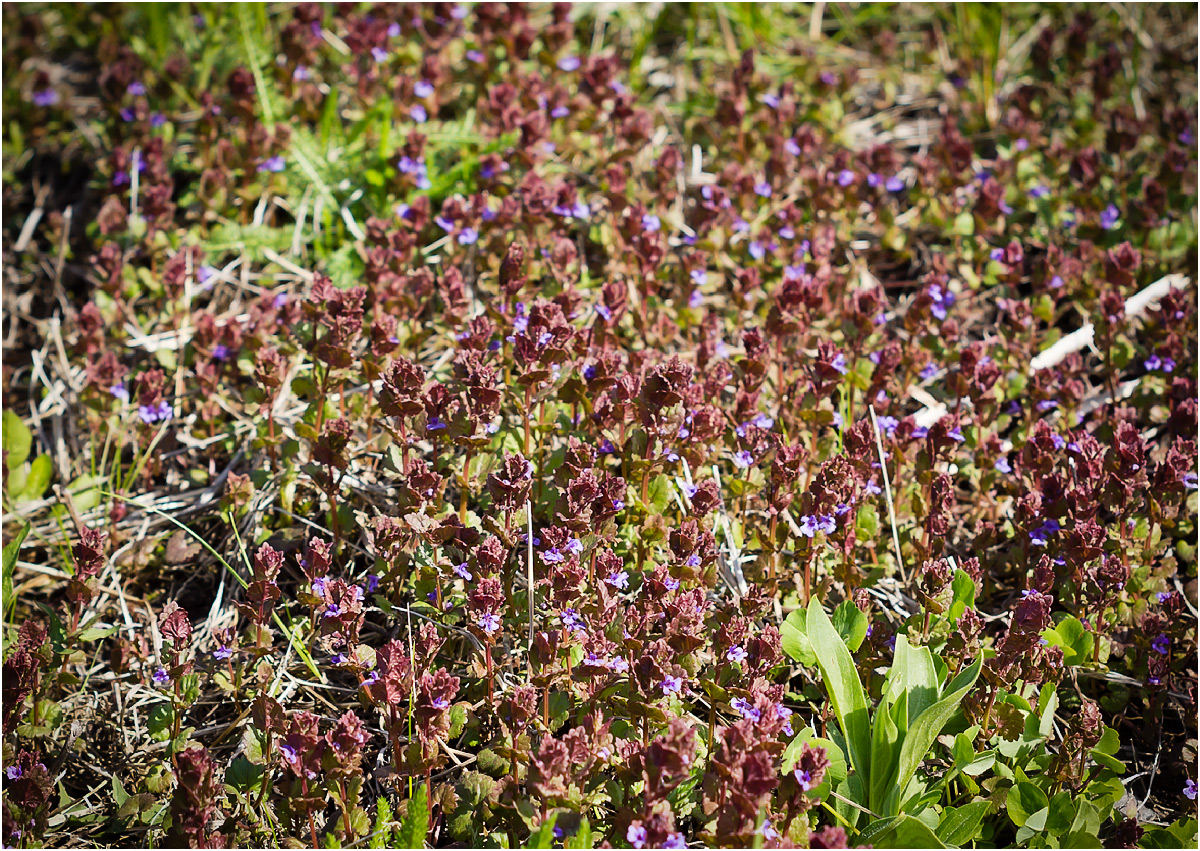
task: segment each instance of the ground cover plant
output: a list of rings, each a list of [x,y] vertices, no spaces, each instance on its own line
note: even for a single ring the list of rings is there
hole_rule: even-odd
[[[528,847],[1185,847],[1196,844],[1196,19],[1194,7],[323,5],[4,6],[3,842],[9,846]]]

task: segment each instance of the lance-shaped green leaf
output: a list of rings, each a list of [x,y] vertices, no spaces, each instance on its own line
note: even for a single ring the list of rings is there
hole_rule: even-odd
[[[910,780],[944,726],[959,709],[961,701],[978,677],[982,667],[982,657],[968,669],[959,674],[949,685],[943,698],[927,708],[919,717],[910,720],[908,731],[900,748],[899,767],[897,781],[887,798],[881,814],[886,815],[899,812],[902,795]]]
[[[871,737],[866,698],[853,660],[841,636],[833,626],[818,600],[814,598],[809,602],[806,625],[808,637],[837,718],[846,740],[852,766],[866,784],[869,780]]]

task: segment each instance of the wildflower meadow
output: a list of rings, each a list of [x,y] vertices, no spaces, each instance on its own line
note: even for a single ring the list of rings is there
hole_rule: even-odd
[[[3,843],[4,847],[535,848],[1196,848],[1197,836],[1197,11],[1191,4],[819,4],[3,4]]]

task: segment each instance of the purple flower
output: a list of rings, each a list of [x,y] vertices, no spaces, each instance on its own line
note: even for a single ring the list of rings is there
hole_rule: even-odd
[[[612,572],[605,580],[606,584],[621,590],[627,590],[629,585],[629,577],[628,572],[624,570]]]
[[[694,553],[685,560],[685,564],[690,567],[697,567],[701,566],[701,557],[697,554]]]
[[[223,360],[227,358],[229,354],[228,348],[223,344],[217,344],[213,349],[212,355],[214,359]]]
[[[417,123],[425,123],[428,119],[428,113],[424,106],[420,104],[415,104],[410,111],[410,117]]]
[[[956,426],[947,432],[947,436],[955,441],[960,443],[965,441],[965,437],[962,432],[960,427]]]
[[[734,456],[734,465],[740,468],[747,468],[754,463],[754,456],[747,450],[739,450]]]
[[[1195,780],[1189,779],[1184,782],[1183,793],[1188,799],[1193,801],[1197,799],[1197,784]]]
[[[682,678],[671,675],[667,675],[661,683],[660,687],[664,695],[681,693],[683,688],[683,682]]]
[[[480,628],[484,632],[489,636],[500,629],[500,619],[498,615],[494,613],[485,613],[476,616],[476,623]]]
[[[635,849],[641,849],[645,844],[647,837],[647,832],[645,827],[639,824],[632,824],[628,829],[626,835],[627,840]]]
[[[298,754],[294,746],[284,743],[280,745],[280,752],[286,761],[293,764],[297,762],[298,758]]]
[[[704,298],[701,290],[697,289],[690,294],[688,301],[688,306],[693,309],[699,308],[703,303]]]
[[[756,240],[752,240],[748,246],[748,252],[755,260],[762,260],[765,255],[765,248],[762,243]]]
[[[948,290],[943,290],[942,287],[936,284],[931,284],[928,290],[928,294],[932,300],[931,313],[939,320],[945,320],[947,316],[947,311],[956,301],[956,296]]]
[[[1115,228],[1120,216],[1120,210],[1114,205],[1110,204],[1100,213],[1099,221],[1101,228],[1105,230],[1111,230]]]
[[[40,107],[49,107],[59,102],[59,93],[52,87],[32,92],[31,100],[34,105]]]
[[[848,368],[845,355],[839,351],[832,359],[830,362],[830,366],[842,375],[846,375],[848,372]]]
[[[365,588],[366,593],[373,593],[379,588],[380,580],[378,576],[374,574],[370,574],[366,577]]]
[[[1154,651],[1161,655],[1169,655],[1170,640],[1166,635],[1161,634],[1153,640],[1151,646]]]
[[[557,66],[559,69],[565,72],[572,72],[579,69],[582,63],[578,57],[574,56],[566,56],[558,61]]]
[[[156,405],[145,405],[139,406],[139,416],[145,424],[152,424],[156,422],[169,419],[173,412],[171,407],[166,401],[161,401]]]
[[[796,780],[802,790],[807,791],[813,789],[812,777],[810,772],[802,769],[796,768],[793,773]]]
[[[1035,199],[1040,199],[1049,195],[1049,189],[1040,185],[1038,185],[1031,188],[1028,192],[1029,196]]]
[[[777,717],[783,720],[784,724],[782,730],[786,735],[791,736],[794,734],[791,724],[790,719],[793,714],[793,711],[781,704],[777,704],[776,709]]]
[[[868,495],[878,495],[882,493],[882,489],[873,480],[869,480],[864,487],[864,493]]]
[[[285,161],[283,156],[277,155],[269,158],[261,163],[257,168],[257,172],[270,172],[275,173],[282,172],[285,167]]]
[[[739,663],[745,660],[748,655],[744,648],[740,646],[734,646],[729,649],[726,654],[726,657],[730,662]]]
[[[447,424],[437,416],[432,416],[427,423],[427,431],[438,431],[447,428]]]
[[[759,100],[770,108],[774,109],[778,108],[780,101],[779,97],[772,93],[768,93],[760,96]]]
[[[164,667],[158,667],[152,675],[152,680],[155,685],[160,687],[165,685],[172,679]]]
[[[1012,467],[1007,457],[1001,456],[994,462],[994,469],[1001,473],[1008,474],[1012,472]]]
[[[838,185],[844,188],[849,186],[854,182],[855,176],[853,171],[846,169],[844,169],[839,172],[837,179]]]
[[[668,575],[663,581],[664,586],[670,591],[674,591],[678,589],[680,585],[679,580]]]
[[[770,184],[764,181],[761,181],[755,184],[754,190],[757,195],[764,198],[771,197],[772,193],[772,188]]]
[[[132,81],[127,88],[127,94],[136,97],[146,95],[146,90],[144,84],[139,81]]]
[[[877,421],[881,431],[889,435],[893,434],[899,424],[899,422],[896,418],[889,415],[886,415],[879,417]]]
[[[17,780],[21,778],[23,774],[23,770],[20,766],[14,765],[7,767],[6,772],[7,779],[12,780]],[[1193,793],[1192,797],[1195,797]]]
[[[109,388],[109,393],[116,398],[126,403],[129,401],[130,395],[128,390],[124,384],[117,384]]]
[[[578,614],[573,608],[566,608],[560,614],[560,618],[562,626],[567,629],[575,631],[585,631],[585,626]]]
[[[905,186],[904,182],[898,177],[894,176],[887,179],[885,187],[889,192],[898,193],[904,190]]]
[[[774,829],[769,819],[765,819],[763,824],[758,831],[766,841],[771,841],[779,839],[779,835],[778,830]]]
[[[794,139],[790,138],[785,141],[784,146],[785,151],[790,155],[794,157],[800,156],[801,150],[797,142]]]
[[[222,645],[212,652],[212,654],[214,659],[223,660],[229,659],[232,655],[232,649],[225,645]]]
[[[469,570],[466,562],[454,565],[453,568],[454,573],[456,574],[464,580],[470,582],[473,578],[473,576]]]
[[[478,238],[478,232],[473,228],[469,227],[465,227],[460,233],[457,238],[458,243],[462,245],[467,245],[474,244]]]
[[[744,718],[752,719],[757,723],[761,718],[761,712],[755,708],[749,702],[740,697],[732,699],[730,705],[736,711]]]
[[[677,832],[668,835],[662,844],[662,848],[667,849],[685,849],[688,847],[683,832]],[[1191,797],[1195,798],[1194,789]]]
[[[651,213],[647,213],[642,216],[641,222],[644,230],[650,232],[655,232],[660,230],[661,224],[659,217]]]
[[[325,618],[331,618],[338,617],[341,613],[339,604],[335,602],[329,602],[323,616]]]
[[[473,63],[477,64],[483,62],[485,58],[484,54],[480,51],[476,49],[471,49],[465,52],[466,58]]]
[[[376,46],[371,48],[370,53],[373,60],[377,63],[383,63],[387,60],[389,55],[388,51],[380,47]]]
[[[691,281],[698,286],[703,286],[707,281],[707,272],[703,269],[694,269],[689,274]]]
[[[413,91],[415,96],[422,99],[430,97],[434,92],[434,87],[428,81],[422,80],[415,83]]]
[[[751,421],[751,423],[761,430],[770,430],[773,426],[775,422],[773,418],[763,413],[758,413]]]

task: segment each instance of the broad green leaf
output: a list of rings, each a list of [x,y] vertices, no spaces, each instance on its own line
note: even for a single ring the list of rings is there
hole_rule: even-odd
[[[952,681],[945,696],[922,712],[921,716],[911,721],[901,748],[897,781],[881,814],[887,815],[899,812],[901,796],[910,780],[945,725],[960,709],[961,701],[979,676],[983,661],[980,657],[970,668],[963,672]]]
[[[847,742],[852,767],[857,771],[865,785],[869,778],[871,738],[866,698],[854,662],[841,637],[832,625],[819,600],[814,597],[810,602],[807,610],[806,631],[841,728]]]
[[[169,702],[163,701],[153,706],[148,713],[147,728],[155,741],[165,741],[170,738],[172,722],[174,717],[173,705]]]
[[[249,792],[260,787],[264,771],[264,766],[252,762],[242,753],[236,757],[230,762],[225,775],[225,783],[242,792]]]
[[[1067,615],[1054,627],[1043,631],[1042,636],[1050,645],[1061,647],[1064,651],[1064,663],[1068,665],[1084,664],[1089,660],[1094,644],[1093,637],[1076,617]]]
[[[856,839],[856,844],[861,846],[869,844],[875,847],[890,848],[942,848],[946,847],[930,827],[919,819],[908,815],[902,814],[896,816],[877,820],[866,827]]]
[[[3,436],[2,440],[5,464],[11,469],[23,464],[28,457],[32,443],[32,435],[28,428],[14,411],[6,409],[3,413]]]
[[[901,736],[893,716],[893,711],[899,704],[895,706],[882,703],[876,709],[873,723],[870,762],[869,797],[869,808],[879,813],[879,806],[890,791],[896,772],[897,745]],[[899,636],[897,641],[902,640],[904,636]]]
[[[835,609],[831,622],[843,639],[851,652],[856,652],[865,638],[868,626],[868,617],[850,600],[846,600]]]
[[[974,608],[976,587],[970,576],[961,569],[957,569],[951,584],[952,594],[952,601],[947,616],[949,621],[954,624],[967,608]]]
[[[53,462],[48,454],[40,454],[31,463],[29,471],[21,493],[17,498],[22,501],[33,501],[41,498],[50,484],[54,471]]]
[[[904,634],[899,634],[897,639],[893,662],[901,667],[907,704],[907,716],[908,722],[905,729],[918,719],[926,709],[937,701],[939,684],[931,653],[927,646],[915,647],[908,643],[907,638]]]
[[[1010,818],[1016,826],[1020,827],[1024,826],[1032,815],[1049,806],[1046,794],[1039,787],[1028,781],[1020,780],[1009,790],[1006,802],[1007,809]]]
[[[428,791],[424,783],[418,783],[413,795],[408,802],[407,811],[401,821],[395,836],[395,847],[413,849],[424,848],[429,825]]]
[[[947,807],[944,811],[937,832],[938,838],[948,846],[961,846],[973,840],[978,833],[981,822],[990,805],[988,801],[976,801],[957,808]]]
[[[804,609],[797,609],[790,613],[788,617],[781,626],[781,647],[788,657],[808,667],[816,665],[816,658],[806,633],[806,614]]]

